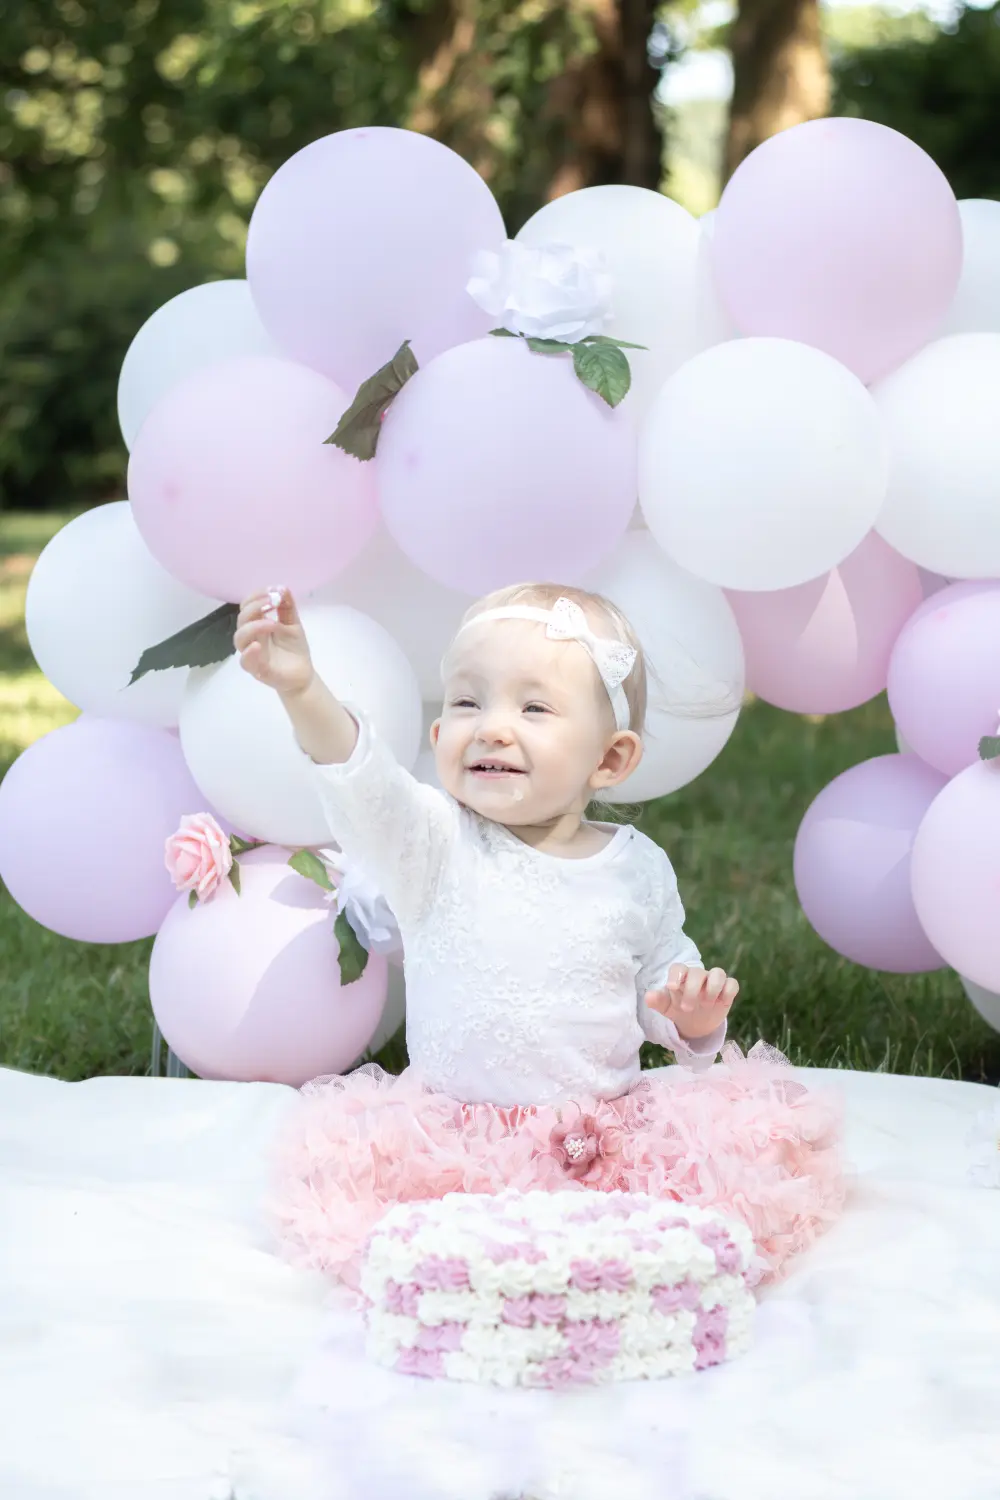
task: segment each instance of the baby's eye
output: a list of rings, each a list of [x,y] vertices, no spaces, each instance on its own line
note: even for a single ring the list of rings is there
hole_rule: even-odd
[[[539,703],[531,703],[524,706],[524,712],[528,713],[545,714],[550,712],[547,706]]]
[[[450,706],[453,708],[471,709],[477,706],[473,699],[466,697],[461,697],[453,700]]]

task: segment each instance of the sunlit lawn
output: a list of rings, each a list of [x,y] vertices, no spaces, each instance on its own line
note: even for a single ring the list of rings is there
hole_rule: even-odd
[[[707,957],[738,974],[744,990],[733,1017],[733,1034],[746,1047],[762,1035],[802,1064],[855,1067],[996,1081],[1000,1076],[1000,1037],[979,1020],[951,972],[905,978],[871,973],[836,957],[812,934],[797,904],[791,877],[791,848],[798,823],[811,798],[835,775],[863,758],[895,749],[887,706],[882,699],[855,712],[814,723],[751,703],[721,759],[693,787],[646,810],[642,826],[666,845],[679,871],[690,930]],[[100,1073],[144,1073],[149,1068],[150,1020],[145,978],[150,942],[103,948],[74,944],[41,930],[0,890],[0,1064],[77,1079]],[[42,678],[30,657],[23,625],[24,595],[33,558],[66,516],[0,516],[0,771],[38,736],[73,719],[74,711]],[[395,1041],[379,1057],[393,1071],[404,1063],[403,1048]],[[664,1060],[650,1047],[648,1062]]]

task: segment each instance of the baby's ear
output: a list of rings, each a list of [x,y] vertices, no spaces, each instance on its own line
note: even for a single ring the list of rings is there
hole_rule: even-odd
[[[638,768],[643,756],[643,747],[641,739],[633,731],[622,731],[617,733],[609,746],[601,763],[591,780],[591,786],[597,789],[609,788],[621,784]]]
[[[436,748],[438,741],[440,732],[441,722],[440,718],[431,723],[429,735],[431,748]]]

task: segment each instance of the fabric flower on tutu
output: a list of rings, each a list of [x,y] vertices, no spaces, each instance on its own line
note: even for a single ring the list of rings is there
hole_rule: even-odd
[[[165,865],[178,892],[191,892],[200,901],[210,899],[233,869],[233,854],[229,838],[209,812],[182,816],[179,829],[165,841]]]
[[[584,1113],[574,1104],[575,1116],[568,1120],[562,1119],[550,1132],[550,1146],[552,1153],[570,1179],[593,1185],[602,1185],[617,1176],[617,1166],[613,1159],[620,1149],[618,1134],[614,1129],[601,1126],[594,1115]]]
[[[467,290],[472,299],[510,333],[529,337],[553,339],[572,343],[601,332],[611,316],[612,280],[602,253],[558,243],[536,247],[508,240],[499,252],[483,252],[477,257]]]

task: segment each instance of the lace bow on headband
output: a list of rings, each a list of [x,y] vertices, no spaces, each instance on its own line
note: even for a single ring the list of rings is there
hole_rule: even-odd
[[[576,602],[561,596],[550,609],[521,605],[504,606],[475,615],[462,629],[494,620],[521,619],[545,624],[547,637],[556,640],[575,641],[584,647],[593,660],[610,699],[618,730],[629,729],[630,711],[622,685],[631,673],[637,657],[637,651],[626,643],[614,638],[599,636],[593,632],[582,609]]]

